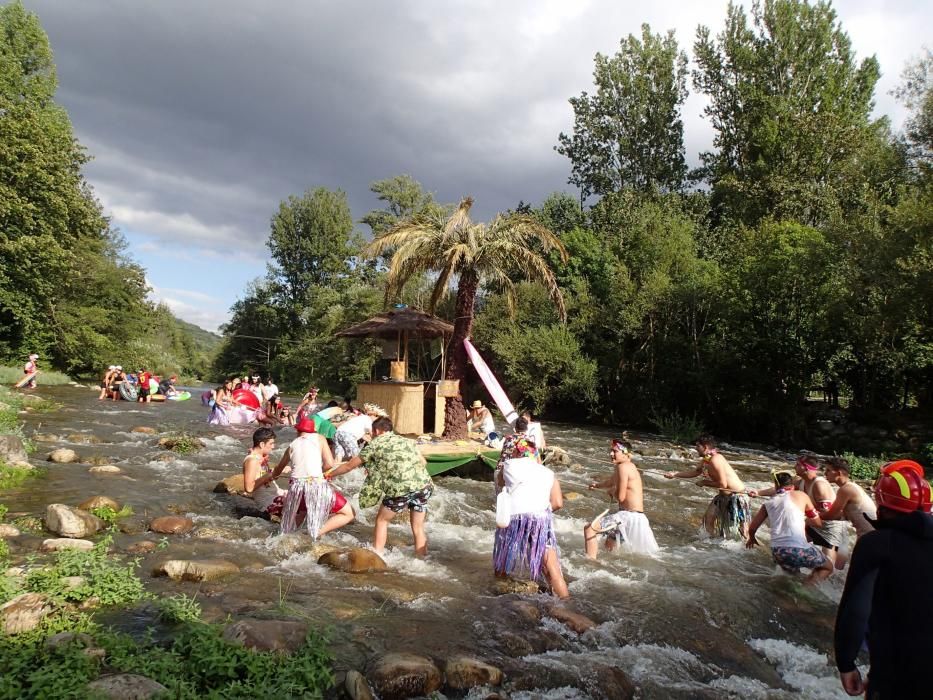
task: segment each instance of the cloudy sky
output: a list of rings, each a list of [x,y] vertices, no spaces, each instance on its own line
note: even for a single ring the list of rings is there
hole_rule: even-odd
[[[655,31],[673,29],[689,55],[698,24],[720,29],[727,9],[725,0],[667,0],[655,4],[622,0],[396,0],[389,2],[286,0],[23,0],[38,15],[51,40],[59,75],[58,99],[69,111],[78,137],[94,157],[86,173],[111,218],[129,240],[131,255],[146,267],[154,293],[183,318],[212,330],[227,319],[229,307],[251,280],[265,273],[268,221],[282,198],[319,186],[346,191],[356,220],[380,204],[367,188],[372,181],[407,172],[444,202],[474,195],[476,218],[485,219],[522,201],[538,204],[552,190],[568,190],[569,162],[552,150],[559,133],[573,127],[569,97],[591,88],[593,54],[615,52],[620,39],[647,21]],[[921,0],[841,0],[834,4],[860,58],[876,54],[884,72],[876,95],[877,111],[900,125],[904,115],[889,94],[906,60],[919,54],[933,20],[933,6]],[[688,159],[710,146],[713,134],[701,115],[704,101],[692,94],[683,110]]]

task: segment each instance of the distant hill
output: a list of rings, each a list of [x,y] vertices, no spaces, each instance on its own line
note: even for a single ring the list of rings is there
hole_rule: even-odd
[[[223,339],[221,336],[206,330],[194,324],[185,321],[175,316],[176,324],[193,339],[196,350],[203,355],[212,356]]]

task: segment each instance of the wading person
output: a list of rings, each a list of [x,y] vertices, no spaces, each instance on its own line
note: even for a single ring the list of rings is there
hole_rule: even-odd
[[[373,418],[384,414],[381,408],[368,404],[364,405],[365,412],[348,418],[337,426],[333,439],[335,447],[334,455],[337,462],[342,462],[359,454],[360,450],[360,441],[365,439],[371,433]]]
[[[836,663],[844,690],[852,696],[865,693],[869,700],[908,700],[931,697],[930,673],[927,667],[933,647],[933,522],[930,488],[918,463],[905,460],[886,465],[875,483],[874,491],[878,517],[874,524],[875,530],[860,537],[853,549],[849,572],[837,613],[834,642]],[[863,643],[866,639],[870,658],[867,691],[855,662]]]
[[[101,390],[98,399],[103,401],[109,393],[111,384],[116,373],[116,366],[110,365],[104,375],[100,385]]]
[[[281,517],[281,532],[285,534],[296,531],[304,524],[313,539],[348,524],[356,517],[351,506],[343,495],[332,487],[324,475],[324,469],[333,469],[333,457],[325,439],[315,432],[314,423],[310,418],[304,417],[294,426],[299,436],[292,441],[274,470],[269,474],[258,479],[256,483],[259,488],[275,479],[290,464],[292,468]]]
[[[424,556],[427,551],[427,537],[425,531],[425,523],[428,501],[433,494],[433,483],[426,467],[426,462],[414,441],[393,432],[392,420],[385,415],[372,421],[372,439],[358,454],[331,472],[332,478],[344,474],[362,465],[367,471],[366,479],[360,493],[360,507],[366,507],[380,503],[374,527],[373,549],[382,556],[386,545],[389,524],[397,514],[408,509],[416,556]]]
[[[808,524],[806,529],[809,540],[820,547],[825,555],[840,569],[844,567],[846,558],[840,551],[845,545],[848,539],[847,524],[843,521],[822,519],[823,514],[829,510],[837,496],[827,479],[819,475],[818,457],[807,454],[798,458],[795,465],[795,471],[800,480],[798,487],[808,495],[821,516],[822,522],[820,526]]]
[[[179,394],[175,388],[175,385],[177,381],[177,375],[171,375],[170,377],[162,379],[159,383],[159,393],[166,396],[173,396]]]
[[[137,402],[151,403],[150,390],[150,381],[151,375],[145,368],[141,368],[137,374],[137,385],[138,389],[137,398]]]
[[[771,533],[771,551],[773,560],[788,573],[798,573],[802,567],[812,570],[806,582],[812,584],[826,578],[832,573],[833,563],[819,549],[806,540],[806,526],[818,526],[822,524],[818,513],[808,495],[794,486],[794,475],[789,471],[785,470],[772,473],[775,489],[774,495],[760,507],[751,523],[746,546],[751,549],[759,544],[755,535],[764,522],[768,521]]]
[[[40,372],[36,363],[39,358],[39,354],[30,354],[27,361],[24,365],[24,377],[31,375],[36,375]],[[35,376],[33,376],[22,388],[35,388],[37,384]]]
[[[543,574],[554,594],[563,599],[570,596],[561,568],[559,552],[552,514],[563,506],[562,491],[553,471],[538,462],[534,445],[528,439],[519,439],[514,444],[511,457],[504,464],[502,476],[510,500],[510,519],[507,527],[496,527],[493,556],[494,570],[497,577],[511,576],[517,573],[538,581]]]
[[[584,527],[585,552],[588,558],[596,559],[598,550],[597,535],[604,533],[606,550],[612,551],[619,539],[626,548],[635,553],[652,554],[660,550],[644,512],[642,478],[631,458],[632,444],[621,439],[614,439],[611,443],[611,456],[614,466],[614,472],[609,478],[589,484],[590,489],[605,489],[616,504],[617,512],[603,515]]]
[[[286,491],[279,488],[274,479],[260,481],[261,477],[267,476],[272,472],[268,464],[268,459],[275,446],[276,436],[272,429],[264,427],[256,430],[252,436],[252,447],[242,463],[244,482],[244,489],[247,495],[253,499],[257,510],[267,517],[280,517],[282,510]]]
[[[531,411],[526,410],[521,413],[521,417],[527,422],[527,434],[529,439],[534,442],[539,455],[545,450],[547,446],[541,423],[533,420],[533,415]]]
[[[874,530],[872,523],[877,517],[875,504],[865,490],[860,485],[850,480],[850,467],[848,461],[840,457],[833,457],[825,461],[824,470],[827,481],[838,486],[834,502],[828,510],[820,516],[824,521],[843,518],[851,523],[855,530],[857,539]]]
[[[664,474],[667,479],[705,477],[697,485],[719,488],[719,493],[712,500],[704,516],[704,526],[709,535],[743,540],[747,539],[751,509],[750,502],[743,483],[725,457],[718,452],[715,441],[711,436],[703,435],[696,440],[695,445],[701,459],[700,465],[692,470],[680,472],[668,472]]]

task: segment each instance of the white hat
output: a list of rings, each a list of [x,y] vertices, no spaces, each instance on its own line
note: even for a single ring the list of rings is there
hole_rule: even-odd
[[[118,368],[114,365],[110,365],[107,369],[111,371],[116,369]]]
[[[122,366],[118,365],[114,368],[117,370],[123,371],[122,370]]]
[[[39,355],[37,354],[30,354],[29,357],[30,361],[31,360],[39,359]]]

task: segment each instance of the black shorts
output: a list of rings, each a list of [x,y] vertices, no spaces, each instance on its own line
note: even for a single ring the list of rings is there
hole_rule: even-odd
[[[139,388],[138,391],[138,397],[141,398],[145,398],[149,397],[150,393],[150,392],[149,388]]]

